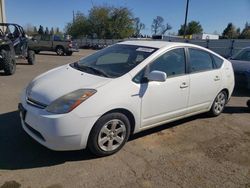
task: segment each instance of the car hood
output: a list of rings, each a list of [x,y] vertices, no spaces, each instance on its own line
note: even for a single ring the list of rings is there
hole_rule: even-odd
[[[32,81],[27,87],[26,92],[27,97],[33,100],[43,104],[48,105],[53,101],[62,96],[78,89],[82,89],[86,88],[91,89],[96,89],[108,83],[113,79],[92,75],[75,69],[68,65],[62,66],[51,70],[39,76]]]

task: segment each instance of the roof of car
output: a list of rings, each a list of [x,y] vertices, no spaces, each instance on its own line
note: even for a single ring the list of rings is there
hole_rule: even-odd
[[[119,44],[135,45],[148,47],[157,48],[169,47],[180,46],[191,46],[196,47],[198,46],[186,43],[174,42],[160,41],[144,40],[130,40],[122,42]]]

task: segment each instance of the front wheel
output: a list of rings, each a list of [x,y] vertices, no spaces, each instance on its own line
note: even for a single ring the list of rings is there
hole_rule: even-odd
[[[33,65],[35,64],[35,52],[32,50],[28,50],[28,57],[27,55],[28,64]]]
[[[250,100],[247,101],[247,105],[250,109]]]
[[[98,120],[91,131],[88,142],[88,147],[92,153],[98,156],[105,156],[113,154],[120,150],[124,145],[127,141],[130,133],[130,124],[129,120],[124,114],[118,113],[111,113],[103,116]]]
[[[62,56],[63,56],[65,52],[63,47],[59,46],[56,48],[56,51],[57,55]]]
[[[220,115],[223,111],[227,102],[227,93],[225,91],[221,91],[216,97],[210,110],[209,114],[214,117]]]
[[[15,57],[14,53],[12,56],[12,53],[9,51],[2,50],[1,53],[2,58],[2,62],[3,66],[2,65],[5,74],[7,75],[11,75],[15,73],[16,69],[16,63],[14,55]]]

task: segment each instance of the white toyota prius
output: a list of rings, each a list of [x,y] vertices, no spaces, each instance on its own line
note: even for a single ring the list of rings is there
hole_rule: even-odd
[[[232,93],[234,86],[234,73],[230,62],[212,51],[198,46],[184,43],[176,43],[160,41],[126,41],[104,49],[81,59],[77,62],[62,66],[49,71],[35,78],[24,90],[19,107],[22,125],[23,129],[34,139],[51,150],[80,150],[88,147],[93,153],[99,156],[105,156],[115,153],[123,147],[130,135],[150,128],[193,115],[206,112],[214,117],[221,114]]]

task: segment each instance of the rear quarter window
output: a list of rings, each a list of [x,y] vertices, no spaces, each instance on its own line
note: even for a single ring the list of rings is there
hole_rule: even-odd
[[[214,55],[212,55],[212,56],[214,60],[214,62],[216,66],[216,68],[221,68],[222,64],[223,64],[224,60]]]

